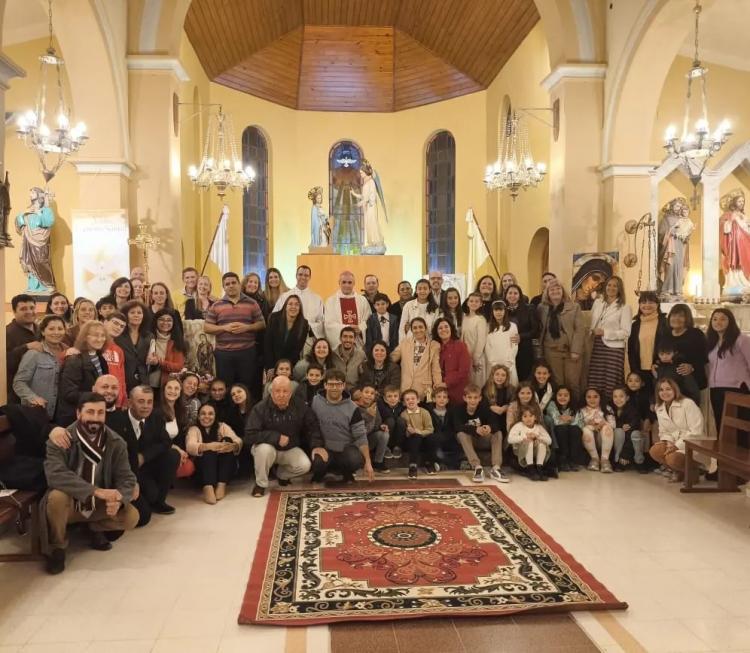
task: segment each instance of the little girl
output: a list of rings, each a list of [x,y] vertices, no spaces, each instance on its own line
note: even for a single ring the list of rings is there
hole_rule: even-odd
[[[623,471],[634,460],[639,470],[643,467],[644,459],[644,441],[640,431],[640,421],[638,408],[628,395],[626,387],[618,386],[613,389],[612,396],[612,410],[615,421],[614,438],[615,458],[615,471]]]
[[[506,426],[508,434],[512,428],[521,418],[521,411],[527,407],[535,410],[541,421],[541,410],[530,382],[521,382],[516,390],[515,396],[514,400],[510,403],[506,412]]]
[[[484,399],[486,400],[495,419],[493,426],[493,432],[501,431],[503,435],[507,435],[506,420],[506,414],[511,401],[513,397],[513,387],[509,382],[509,371],[507,367],[503,365],[497,364],[492,366],[488,380],[483,390]]]
[[[199,376],[192,372],[187,372],[182,379],[182,394],[180,398],[185,407],[186,415],[186,424],[188,427],[197,425],[198,413],[202,403],[198,395],[200,380]]]
[[[288,359],[279,359],[276,364],[273,375],[274,378],[278,376],[284,376],[290,379],[291,385],[291,391],[293,395],[298,387],[298,382],[292,379],[292,362]],[[270,393],[272,382],[271,380],[265,384],[263,392],[263,398],[265,399]]]
[[[482,297],[477,293],[471,293],[466,300],[465,314],[462,324],[462,333],[461,338],[466,345],[472,358],[472,372],[470,377],[471,383],[482,387],[486,381],[485,362],[484,354],[488,331],[488,324],[482,313]]]
[[[510,375],[510,382],[513,386],[518,384],[518,378],[516,368],[516,358],[518,350],[518,329],[516,324],[510,321],[505,301],[495,300],[492,304],[492,312],[484,352],[487,366],[490,367],[499,364],[508,368]]]
[[[553,386],[551,380],[551,371],[545,362],[537,362],[532,369],[532,375],[530,381],[536,395],[540,408],[544,411],[554,396]]]
[[[445,318],[452,322],[456,330],[458,336],[460,339],[462,334],[463,312],[461,306],[461,299],[459,291],[455,288],[451,287],[446,290],[443,294],[443,302],[441,306],[442,313]]]
[[[613,470],[609,458],[613,446],[615,421],[610,411],[601,405],[601,397],[599,391],[594,388],[588,388],[585,393],[585,406],[580,410],[583,422],[582,435],[583,444],[591,459],[587,468],[591,471],[599,471],[610,474]],[[597,450],[597,439],[601,442],[601,460]]]
[[[547,404],[546,415],[552,424],[553,432],[558,448],[558,467],[560,471],[578,471],[577,461],[581,458],[581,447],[583,420],[580,412],[576,410],[572,403],[572,394],[569,387],[562,385],[558,389],[553,400]]]
[[[512,446],[521,467],[527,467],[531,469],[530,478],[534,481],[547,481],[548,479],[543,467],[551,441],[550,434],[538,423],[538,414],[531,406],[521,409],[521,421],[515,424],[508,434],[508,443]]]

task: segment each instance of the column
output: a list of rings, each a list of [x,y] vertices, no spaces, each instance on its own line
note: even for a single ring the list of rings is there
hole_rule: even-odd
[[[720,260],[720,229],[719,224],[721,211],[720,206],[720,188],[721,178],[716,172],[705,171],[702,178],[702,265],[702,296],[712,299],[719,298],[721,294],[721,290],[719,282]]]
[[[571,281],[572,255],[577,252],[600,252],[601,242],[601,207],[599,165],[600,160],[603,114],[603,80],[606,70],[605,64],[564,64],[556,68],[541,84],[550,92],[550,106],[559,101],[559,131],[552,136],[549,169],[550,204],[550,267],[569,289]]]

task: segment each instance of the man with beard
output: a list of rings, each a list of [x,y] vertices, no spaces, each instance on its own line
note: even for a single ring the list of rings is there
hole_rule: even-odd
[[[134,529],[138,520],[138,511],[129,504],[136,485],[136,478],[129,465],[126,442],[105,425],[106,404],[104,397],[95,393],[83,393],[79,400],[76,412],[76,421],[65,430],[72,444],[67,448],[59,447],[51,438],[48,442],[44,468],[49,488],[39,508],[46,513],[46,548],[49,552],[46,566],[49,574],[58,574],[64,571],[67,542],[66,532],[68,523],[86,522],[91,532],[91,547],[98,550],[108,550],[112,546],[105,533]]]

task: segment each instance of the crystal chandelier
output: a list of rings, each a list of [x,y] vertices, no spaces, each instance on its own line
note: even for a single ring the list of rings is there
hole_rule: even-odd
[[[63,66],[65,62],[58,55],[53,45],[52,8],[52,0],[48,0],[48,17],[49,43],[46,52],[40,56],[40,83],[35,108],[22,114],[17,120],[17,134],[29,148],[35,150],[42,166],[42,173],[47,183],[53,178],[70,154],[77,152],[87,142],[86,125],[80,121],[72,128],[71,109],[64,96],[65,83]],[[56,126],[50,127],[46,120],[54,116]]]
[[[251,166],[243,167],[241,158],[238,153],[231,117],[224,113],[220,105],[217,115],[209,115],[208,125],[202,158],[199,166],[191,165],[188,170],[188,176],[199,190],[208,190],[214,187],[219,197],[223,198],[226,194],[227,189],[246,189],[255,181],[255,173]]]
[[[487,166],[484,182],[488,190],[509,190],[514,201],[521,189],[525,190],[530,187],[536,187],[542,180],[546,173],[546,167],[544,163],[535,163],[529,147],[527,130],[524,122],[518,114],[509,108],[506,118],[501,142],[498,147],[499,155],[495,163]]]
[[[677,158],[685,168],[694,187],[700,182],[709,159],[720,151],[730,135],[729,124],[725,119],[712,134],[708,120],[706,84],[707,69],[702,66],[699,56],[699,21],[702,8],[697,0],[694,8],[695,20],[694,61],[687,75],[687,92],[682,132],[681,136],[677,138],[677,128],[671,124],[666,131],[664,147],[670,157]],[[690,131],[692,85],[694,81],[700,82],[701,102],[700,116],[695,123],[693,132]]]

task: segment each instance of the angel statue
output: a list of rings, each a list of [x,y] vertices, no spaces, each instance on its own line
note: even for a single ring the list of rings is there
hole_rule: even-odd
[[[311,211],[311,237],[310,248],[326,247],[330,247],[331,229],[327,216],[323,211],[323,189],[319,185],[309,190],[307,197],[312,202]]]
[[[742,190],[735,189],[723,197],[720,202],[722,213],[719,223],[720,233],[720,246],[723,272],[725,277],[724,294],[741,294],[750,288],[750,224],[744,212],[745,204],[745,196]]]
[[[350,189],[350,193],[357,199],[357,206],[362,207],[364,223],[364,244],[362,250],[362,254],[374,254],[378,255],[385,254],[386,248],[380,229],[378,217],[377,199],[379,198],[382,205],[386,223],[388,222],[387,211],[380,177],[365,158],[361,163],[360,174],[362,181],[361,195]]]
[[[44,294],[55,290],[55,282],[51,263],[50,250],[50,234],[55,221],[54,213],[48,206],[48,197],[43,189],[35,187],[30,190],[30,205],[24,212],[17,215],[15,223],[16,231],[23,238],[19,260],[23,271],[27,276],[27,293]]]
[[[675,198],[668,202],[662,209],[658,229],[658,247],[659,277],[661,281],[661,291],[662,295],[671,299],[682,299],[682,292],[686,270],[689,266],[689,238],[695,227],[689,216],[689,207],[687,201],[683,198]]]

